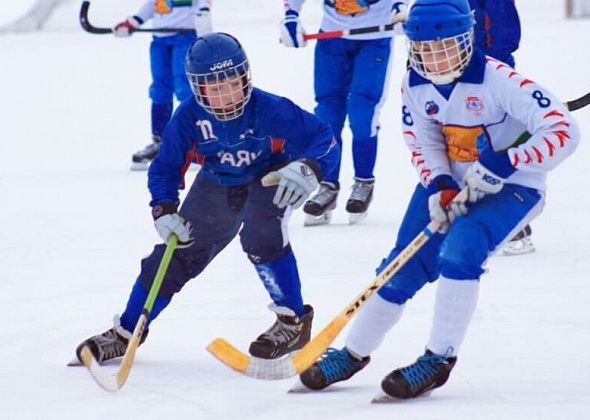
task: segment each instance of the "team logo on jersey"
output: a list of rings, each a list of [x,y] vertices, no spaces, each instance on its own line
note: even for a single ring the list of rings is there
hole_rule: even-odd
[[[427,115],[434,115],[438,113],[439,111],[439,106],[433,101],[427,101],[425,105],[425,111]]]
[[[470,96],[465,100],[466,108],[467,110],[472,113],[476,115],[480,115],[484,110],[484,106],[480,98],[476,96]]]
[[[220,164],[228,164],[233,167],[239,168],[243,166],[248,166],[252,165],[257,158],[261,156],[262,151],[253,152],[248,150],[238,150],[231,152],[219,152],[218,155]]]

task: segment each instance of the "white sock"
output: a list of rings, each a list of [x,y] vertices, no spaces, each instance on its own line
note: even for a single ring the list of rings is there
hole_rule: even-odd
[[[394,304],[385,300],[377,294],[369,299],[360,310],[353,322],[352,326],[347,336],[345,346],[355,356],[362,358],[370,355],[376,349],[377,349],[390,329],[397,323],[401,316],[405,305]]]
[[[477,302],[479,286],[479,280],[451,280],[444,277],[439,277],[434,310],[433,323],[431,331],[430,339],[427,345],[428,349],[437,354],[441,354],[451,356],[455,356],[458,352],[474,313]]]

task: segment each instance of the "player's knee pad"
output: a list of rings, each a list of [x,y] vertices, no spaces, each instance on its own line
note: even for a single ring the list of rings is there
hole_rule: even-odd
[[[427,260],[434,257],[431,255],[415,255],[402,266],[399,270],[378,292],[379,296],[392,303],[399,304],[403,304],[414,296],[416,292],[422,288],[426,283],[434,281],[438,276],[438,272],[435,264],[429,264]],[[384,259],[376,271],[379,276],[387,267],[399,254],[403,249],[397,246],[386,259]]]
[[[489,251],[489,243],[487,235],[483,226],[476,221],[466,217],[461,217],[456,219],[442,244],[439,257],[441,274],[449,279],[462,280],[478,279],[484,271],[482,265],[488,257]]]
[[[284,246],[282,242],[280,244],[273,241],[275,243],[256,243],[256,242],[245,244],[242,239],[242,248],[248,257],[249,260],[254,264],[265,264],[280,258],[291,251],[291,245]]]
[[[289,243],[285,244],[287,238],[283,237],[282,222],[277,219],[277,223],[267,223],[254,226],[250,224],[245,224],[240,232],[240,240],[243,250],[248,256],[251,262],[255,264],[263,264],[278,259],[291,250]]]
[[[195,251],[179,249],[174,252],[162,282],[158,296],[168,297],[180,291],[185,284],[191,279],[200,274],[210,261],[204,254],[192,255]],[[141,261],[141,271],[138,279],[141,284],[146,290],[150,290],[152,284],[164,253],[165,245],[160,244],[155,246],[154,251]]]

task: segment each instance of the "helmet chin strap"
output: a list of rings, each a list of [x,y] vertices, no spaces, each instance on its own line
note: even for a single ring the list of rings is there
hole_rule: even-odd
[[[458,71],[451,71],[445,74],[427,74],[425,77],[433,83],[438,85],[449,84],[453,82],[458,79],[461,75],[463,71],[456,70]]]

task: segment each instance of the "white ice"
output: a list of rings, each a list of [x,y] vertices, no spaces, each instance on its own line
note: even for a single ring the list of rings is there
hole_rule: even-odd
[[[148,342],[139,349],[128,383],[114,396],[97,387],[84,368],[66,368],[79,341],[110,327],[113,313],[122,311],[142,258],[157,240],[147,204],[146,174],[129,172],[130,155],[149,141],[148,62],[149,35],[139,34],[128,40],[84,33],[76,23],[77,0],[59,9],[41,33],[0,36],[0,234],[0,418],[7,419],[377,419],[590,419],[590,292],[589,195],[590,108],[576,112],[584,137],[576,154],[550,174],[546,211],[533,224],[536,253],[517,257],[494,257],[488,262],[489,273],[482,278],[480,302],[457,364],[447,385],[423,399],[388,405],[369,404],[385,373],[413,361],[422,352],[430,330],[434,286],[426,287],[410,304],[404,316],[375,354],[367,368],[349,381],[320,393],[286,394],[295,379],[273,382],[257,381],[232,372],[204,350],[209,340],[222,335],[245,351],[250,341],[274,321],[266,307],[269,299],[236,240],[198,278],[190,282],[152,326]],[[315,333],[327,323],[373,279],[374,269],[391,248],[408,199],[417,179],[400,134],[399,84],[405,62],[404,39],[397,40],[396,61],[382,115],[375,199],[367,220],[350,227],[343,207],[351,181],[350,133],[346,130],[342,179],[343,195],[331,226],[304,228],[302,211],[296,212],[290,226],[292,243],[298,259],[306,301],[316,306]],[[567,100],[590,91],[590,20],[565,20],[562,0],[519,0],[524,36],[516,57],[518,70]],[[287,96],[311,111],[314,106],[312,86],[313,45],[301,50],[286,49],[278,43],[278,24],[283,9],[281,0],[215,0],[214,27],[237,35],[248,50],[256,86]],[[140,1],[101,0],[92,2],[91,21],[100,26],[109,26],[133,12]],[[302,18],[309,32],[318,30],[320,0],[306,2]],[[2,2],[1,23],[17,18],[32,2]],[[334,345],[342,346],[343,334]]]

